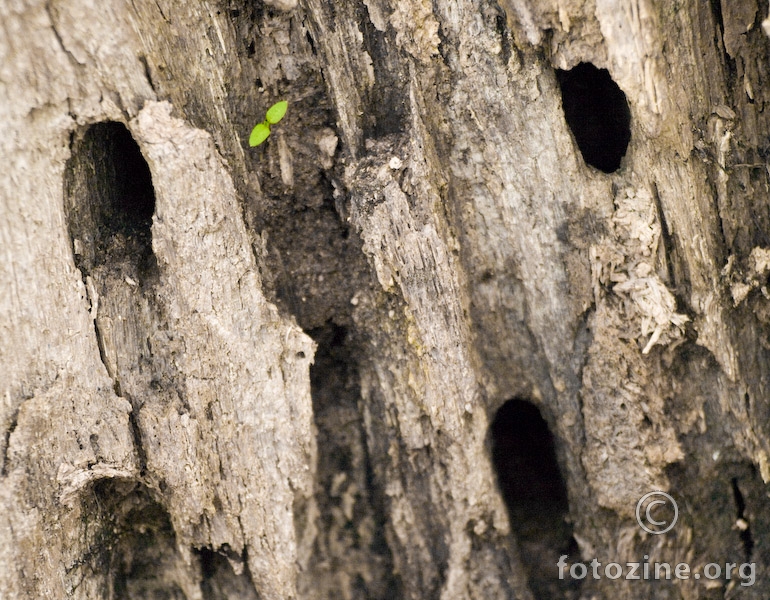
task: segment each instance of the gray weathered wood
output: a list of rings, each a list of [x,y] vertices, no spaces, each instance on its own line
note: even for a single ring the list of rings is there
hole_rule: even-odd
[[[763,598],[770,589],[770,450],[768,389],[770,220],[767,5],[753,0],[712,1],[442,0],[295,0],[175,2],[168,0],[6,0],[0,3],[0,387],[0,598],[30,598],[358,598]],[[568,494],[568,520],[539,537],[504,504],[493,465],[489,427],[501,406],[513,397],[532,401],[549,426]],[[557,73],[583,62],[605,69],[626,95],[631,115],[631,141],[619,171],[607,174],[587,165],[566,122]],[[569,552],[571,561],[632,561],[755,564],[755,582],[693,579],[658,583],[588,577],[579,584],[558,581],[557,557]],[[109,207],[130,151],[109,144],[124,133],[134,140],[153,177],[154,207],[151,223]],[[680,521],[667,535],[647,535],[635,523],[636,501],[651,490],[665,490],[679,501]],[[248,148],[248,133],[273,102],[288,99],[289,111],[262,147]]]

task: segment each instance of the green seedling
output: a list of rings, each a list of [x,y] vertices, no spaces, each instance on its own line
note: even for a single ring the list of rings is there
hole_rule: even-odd
[[[250,146],[254,147],[260,145],[267,139],[271,132],[268,122],[264,122],[256,125],[253,129],[250,135],[249,142]]]
[[[288,101],[279,101],[270,107],[266,114],[265,120],[254,127],[250,135],[249,144],[252,147],[258,146],[264,142],[269,136],[271,132],[270,126],[279,123],[286,113],[288,106]]]

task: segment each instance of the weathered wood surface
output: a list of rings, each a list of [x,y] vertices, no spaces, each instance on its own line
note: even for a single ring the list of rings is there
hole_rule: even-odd
[[[226,2],[9,0],[0,3],[0,376],[0,598],[443,598],[764,598],[770,593],[770,408],[767,391],[770,247],[768,80],[767,4],[749,0],[632,1],[412,0]],[[489,425],[504,402],[517,396],[534,402],[550,427],[569,498],[568,537],[532,539],[533,526],[509,519],[491,462]],[[584,61],[606,69],[628,98],[632,138],[620,170],[608,174],[586,165],[565,120],[556,69],[569,70]],[[755,562],[757,580],[649,582],[586,578],[578,587],[558,583],[555,560],[570,544],[572,560],[686,562]],[[124,123],[152,173],[153,219],[114,226],[103,206],[121,185],[121,125],[89,130],[98,122]],[[665,536],[644,535],[633,518],[637,499],[653,489],[667,490],[680,501],[680,523]],[[273,102],[288,99],[288,114],[259,149],[247,148],[248,132]]]

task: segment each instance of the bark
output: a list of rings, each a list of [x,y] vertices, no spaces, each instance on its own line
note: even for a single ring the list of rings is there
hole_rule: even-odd
[[[322,1],[6,0],[0,3],[0,250],[0,431],[0,597],[109,599],[464,598],[763,598],[770,594],[770,405],[768,399],[770,308],[770,142],[766,111],[770,51],[765,1],[413,0]],[[722,577],[656,581],[560,576],[556,561],[564,554],[574,563],[638,561],[722,565]],[[668,491],[679,504],[679,521],[666,535],[646,534],[635,520],[636,501],[652,490]],[[290,110],[263,145],[249,149],[248,133],[275,101],[286,99]],[[752,564],[752,586],[744,575],[725,578],[724,563]]]

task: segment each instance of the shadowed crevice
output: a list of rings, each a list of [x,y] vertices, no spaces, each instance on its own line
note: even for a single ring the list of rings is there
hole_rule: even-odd
[[[201,579],[200,587],[203,600],[259,600],[260,598],[251,579],[245,556],[238,556],[226,545],[216,551],[206,547],[196,550],[200,565]]]
[[[324,575],[326,591],[334,597],[357,599],[388,600],[401,598],[398,579],[393,572],[393,560],[385,533],[387,518],[384,495],[373,472],[360,405],[361,394],[356,353],[349,329],[330,321],[323,326],[309,331],[318,346],[310,373],[312,402],[318,435],[317,499],[319,512],[316,555],[322,562],[314,567]]]

